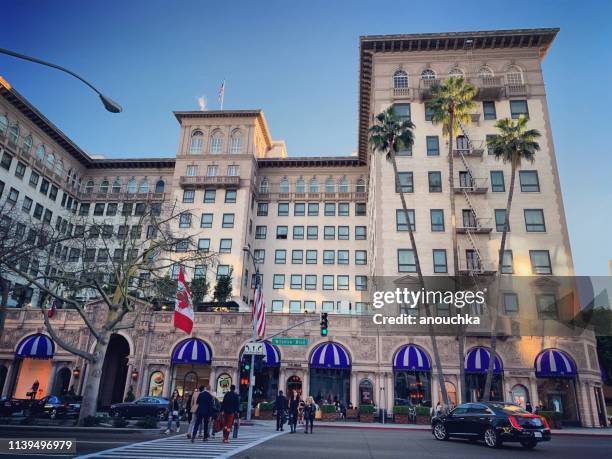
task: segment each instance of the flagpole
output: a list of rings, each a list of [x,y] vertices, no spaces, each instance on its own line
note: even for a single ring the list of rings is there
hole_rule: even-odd
[[[255,354],[251,354],[251,361],[249,375],[249,384],[247,406],[247,412],[246,419],[251,421],[252,415],[252,404],[254,381],[254,376]],[[252,260],[255,270],[255,290],[254,288],[255,296],[260,282],[259,268],[251,251],[250,246],[243,247],[243,249]],[[257,342],[257,319],[254,308],[255,304],[255,297],[254,295],[252,310],[252,325],[253,329],[252,338],[252,342]]]
[[[221,95],[220,100],[220,109],[222,112],[223,108],[224,101],[225,85],[226,85],[225,78],[222,83]]]

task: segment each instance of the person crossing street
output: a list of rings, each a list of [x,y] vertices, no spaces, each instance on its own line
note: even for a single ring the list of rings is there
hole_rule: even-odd
[[[229,436],[233,426],[235,417],[239,416],[240,406],[240,402],[238,394],[235,391],[235,385],[230,385],[230,391],[225,394],[221,406],[221,411],[223,415],[223,443],[229,443]]]
[[[196,420],[192,434],[191,441],[194,442],[199,428],[202,423],[204,424],[204,436],[203,441],[208,441],[209,435],[208,425],[210,418],[214,413],[214,406],[213,397],[210,392],[210,387],[200,386],[200,393],[198,396],[197,401]]]
[[[288,406],[288,399],[284,396],[283,391],[279,391],[279,393],[275,400],[276,420],[276,430],[284,431],[283,426],[285,421],[286,413]]]
[[[301,401],[298,393],[294,391],[293,395],[289,403],[289,421],[291,433],[295,433],[296,431],[298,419],[298,413]]]

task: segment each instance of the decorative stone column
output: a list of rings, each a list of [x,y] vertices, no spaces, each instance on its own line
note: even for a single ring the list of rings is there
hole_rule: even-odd
[[[539,405],[539,399],[537,387],[537,379],[533,376],[531,376],[529,381],[530,391],[530,395],[529,400],[533,408],[535,409],[535,407]]]
[[[7,370],[6,379],[2,391],[1,396],[9,397],[9,398],[13,395],[9,393],[14,385],[15,374],[14,374],[17,368],[15,361],[8,361],[7,364]]]
[[[358,406],[359,402],[358,387],[358,376],[357,372],[353,371],[351,371],[350,384],[350,401],[353,405],[354,407]]]
[[[310,376],[309,372],[309,368],[306,368],[305,370],[301,372],[300,377],[302,381],[302,394],[303,398],[311,395],[309,392],[309,380]]]
[[[437,375],[432,372],[431,375],[431,392],[432,406],[434,409],[439,401],[441,403],[439,392],[440,392],[440,388]]]
[[[394,375],[393,371],[387,373],[387,386],[386,384],[387,390],[386,388],[387,394],[387,405],[386,407],[389,413],[392,413],[392,411],[394,403]]]

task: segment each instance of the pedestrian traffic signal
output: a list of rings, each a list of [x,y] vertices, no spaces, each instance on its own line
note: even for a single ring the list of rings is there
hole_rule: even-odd
[[[326,337],[328,334],[328,313],[321,313],[320,318],[321,318],[320,323],[320,332],[322,337]]]
[[[247,372],[249,372],[251,370],[251,366],[250,362],[245,360],[242,364],[242,371]]]

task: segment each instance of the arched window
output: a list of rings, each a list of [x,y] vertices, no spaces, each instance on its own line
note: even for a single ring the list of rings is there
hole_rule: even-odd
[[[340,181],[339,186],[339,192],[340,192],[344,193],[349,192],[350,189],[348,180],[346,178],[342,178]]]
[[[154,397],[161,397],[163,393],[164,383],[164,374],[160,371],[154,371],[151,375],[149,385],[148,395]]]
[[[49,152],[47,156],[47,165],[48,169],[53,170],[55,161],[55,158],[52,152]]]
[[[29,153],[31,150],[33,142],[32,136],[30,135],[29,135],[24,138],[22,148],[25,152]]]
[[[305,191],[305,183],[303,179],[299,179],[296,181],[295,190],[298,193],[304,193]]]
[[[284,178],[280,181],[280,185],[279,190],[281,193],[289,193],[290,189],[288,180]]]
[[[63,175],[64,165],[63,160],[59,159],[58,159],[55,164],[55,172],[57,175],[61,177]]]
[[[363,179],[359,179],[357,182],[356,187],[356,192],[364,193],[366,190],[365,182]]]
[[[511,402],[521,406],[525,409],[527,404],[529,401],[529,394],[525,386],[518,384],[511,389]]]
[[[193,393],[195,389],[197,386],[198,381],[198,377],[197,373],[193,371],[190,371],[185,375],[184,380],[182,394],[189,393]]]
[[[137,189],[137,182],[135,178],[133,178],[128,181],[127,190],[128,193],[132,194],[136,193]]]
[[[449,77],[464,77],[464,73],[463,70],[458,67],[453,67],[449,72]]]
[[[157,181],[155,188],[155,193],[163,193],[165,188],[165,182],[161,179]]]
[[[194,131],[192,135],[191,140],[189,151],[190,154],[196,154],[200,153],[202,149],[203,139],[203,134],[201,131],[197,130],[195,131]]]
[[[232,132],[230,139],[230,153],[233,154],[237,154],[241,152],[242,146],[242,134],[240,130],[236,130]]]
[[[265,179],[261,182],[260,187],[260,193],[268,193],[269,191],[269,183],[267,179]]]
[[[119,178],[118,177],[114,180],[112,188],[112,192],[116,194],[120,193],[121,189],[121,182]]]
[[[523,75],[521,69],[516,66],[513,66],[509,67],[506,73],[506,77],[508,85],[522,85],[523,83]]]
[[[436,78],[436,74],[434,70],[428,68],[428,69],[423,70],[421,73],[421,79],[424,80],[432,80]]]
[[[4,115],[0,115],[0,133],[6,133],[8,128],[8,118]]]
[[[89,194],[93,192],[94,187],[94,183],[93,180],[89,180],[86,184],[85,189],[85,193]]]
[[[44,145],[41,144],[37,146],[36,153],[36,159],[42,162],[45,156],[45,149]]]
[[[141,182],[139,188],[139,192],[142,193],[148,193],[149,191],[149,183],[147,178],[144,178]]]
[[[494,72],[487,66],[482,66],[478,71],[478,76],[482,78],[489,78],[494,76]]]
[[[109,187],[109,181],[107,180],[103,180],[100,185],[99,191],[101,192],[99,193],[108,193]]]
[[[210,144],[210,153],[214,154],[218,154],[222,152],[223,145],[223,141],[221,132],[220,131],[216,131],[211,135]]]
[[[362,379],[359,384],[359,401],[360,405],[369,405],[373,404],[373,387],[372,382],[368,379]]]
[[[406,72],[402,70],[397,70],[393,76],[393,80],[394,88],[397,89],[403,89],[408,88],[409,84],[408,76]]]
[[[17,123],[14,123],[10,126],[9,131],[9,141],[13,143],[13,144],[17,144],[18,143],[19,133],[19,127]]]
[[[319,186],[318,182],[316,178],[312,178],[310,182],[309,188],[309,192],[314,193],[320,192],[319,191]]]
[[[335,191],[335,183],[333,179],[332,178],[328,178],[326,181],[325,186],[325,192],[328,193],[334,193]]]

